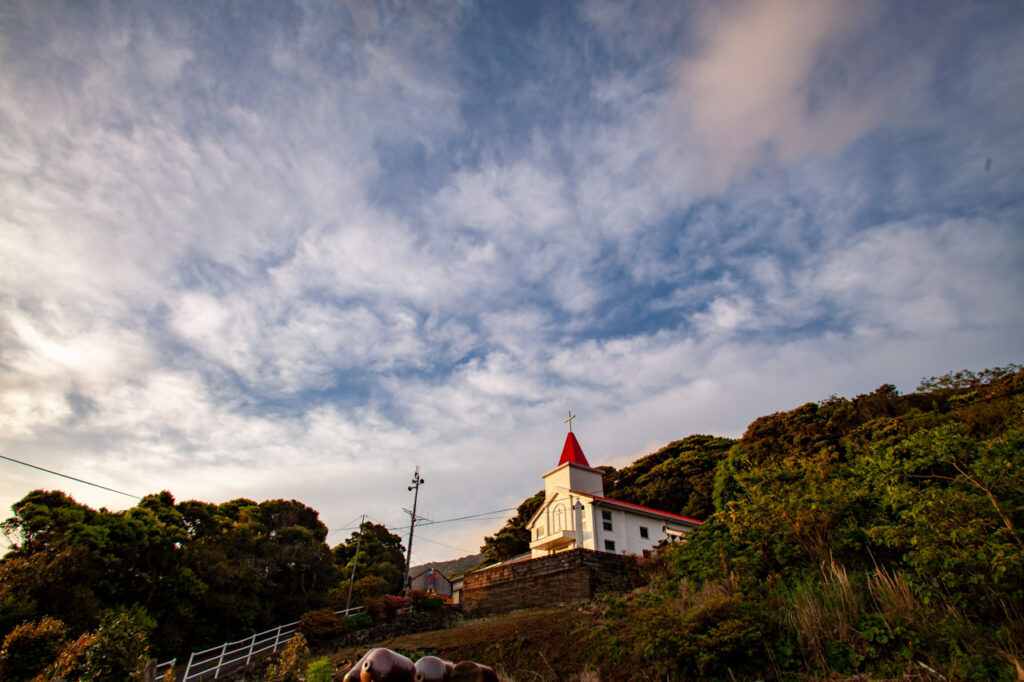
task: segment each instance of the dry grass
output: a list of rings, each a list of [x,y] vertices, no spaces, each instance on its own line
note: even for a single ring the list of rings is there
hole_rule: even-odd
[[[909,585],[900,573],[891,573],[883,569],[878,569],[868,580],[869,590],[884,620],[890,628],[897,624],[912,623],[919,610],[919,603]]]
[[[709,580],[696,585],[686,578],[680,580],[679,599],[684,608],[701,607],[711,603],[716,603],[735,594],[739,591],[738,581],[734,573],[730,573],[727,577],[721,580]]]
[[[852,588],[846,569],[830,561],[822,570],[822,576],[816,581],[791,592],[789,622],[796,632],[804,648],[817,663],[825,666],[825,647],[828,642],[836,640],[852,643],[856,632],[854,624],[863,611],[863,603],[859,594]]]

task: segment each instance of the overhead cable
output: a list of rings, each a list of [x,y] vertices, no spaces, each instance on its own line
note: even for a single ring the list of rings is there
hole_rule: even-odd
[[[68,475],[38,466],[12,458],[0,454],[0,458],[28,467],[71,480],[102,489],[122,495],[136,499],[143,499],[139,496],[121,491],[115,489]]]

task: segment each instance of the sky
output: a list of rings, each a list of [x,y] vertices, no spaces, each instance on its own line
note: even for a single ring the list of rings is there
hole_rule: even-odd
[[[413,563],[472,554],[558,462],[569,412],[590,464],[620,466],[692,433],[739,437],[753,418],[837,395],[852,397],[889,382],[910,393],[924,376],[1024,362],[1024,2],[842,0],[318,2],[0,0],[0,454],[137,496],[169,489],[178,500],[297,499],[319,511],[333,545],[347,538],[362,513],[406,535],[414,469],[423,476],[417,511],[437,524],[416,527]],[[88,506],[124,509],[132,498],[0,459],[0,506],[4,511],[34,488],[61,489]]]

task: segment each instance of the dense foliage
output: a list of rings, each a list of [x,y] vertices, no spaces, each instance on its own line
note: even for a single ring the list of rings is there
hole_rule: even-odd
[[[94,510],[57,491],[33,491],[11,508],[15,514],[1,525],[13,546],[0,562],[0,640],[12,642],[0,665],[29,669],[36,664],[24,644],[34,642],[35,651],[77,646],[83,666],[93,641],[111,630],[104,623],[105,614],[131,614],[140,623],[158,622],[147,644],[155,656],[165,659],[298,619],[303,613],[320,608],[344,608],[358,533],[332,551],[326,543],[327,529],[314,510],[297,501],[271,500],[259,504],[243,498],[218,505],[196,501],[176,502],[169,492],[146,496],[138,505],[125,511]],[[361,599],[395,591],[400,587],[403,555],[400,538],[377,524],[364,524],[353,599]]]
[[[685,544],[662,553],[658,576],[647,589],[611,601],[591,641],[597,657],[607,662],[645,661],[652,674],[690,679],[765,676],[808,678],[863,675],[873,678],[933,674],[952,679],[1017,679],[1024,657],[1024,374],[1015,366],[977,373],[963,372],[926,380],[918,393],[901,396],[889,385],[851,400],[837,397],[757,419],[714,469],[712,497],[715,510]],[[679,503],[674,490],[663,499],[649,498],[644,502],[656,507]]]
[[[401,590],[404,571],[405,553],[400,537],[388,531],[385,526],[364,521],[359,532],[353,532],[346,542],[334,548],[334,561],[343,573],[343,581],[340,588],[344,595],[339,592],[332,595],[335,602],[343,606],[348,602],[349,581],[355,567],[356,580],[352,586],[352,604],[363,604],[367,598],[388,594],[398,594]]]

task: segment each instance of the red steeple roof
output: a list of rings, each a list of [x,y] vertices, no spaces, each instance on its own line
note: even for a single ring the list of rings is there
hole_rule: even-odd
[[[570,431],[567,436],[558,466],[569,463],[590,467],[590,466],[574,434]]]

